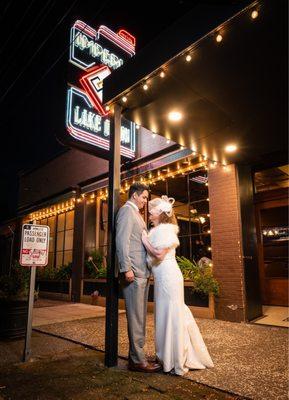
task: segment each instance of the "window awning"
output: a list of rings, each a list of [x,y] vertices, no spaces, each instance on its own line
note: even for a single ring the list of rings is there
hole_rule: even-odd
[[[259,2],[221,6],[202,5],[197,7],[154,40],[120,69],[114,72],[106,79],[104,87],[104,103],[110,105],[115,101],[123,106],[123,116],[148,129],[213,160],[225,163],[240,161],[258,163],[268,153],[287,151],[287,4],[286,0],[277,1],[266,0]],[[181,113],[182,117],[179,121],[171,122],[167,115],[173,111]],[[237,152],[229,155],[225,151],[225,146],[233,143],[238,146]],[[222,42],[216,42],[216,34],[222,34]],[[251,14],[254,9],[258,12],[257,18],[253,19]],[[186,61],[186,55],[191,55],[191,61]],[[159,75],[162,70],[166,74],[163,78]],[[127,102],[122,102],[123,96],[127,96]],[[142,89],[146,82],[148,90]]]

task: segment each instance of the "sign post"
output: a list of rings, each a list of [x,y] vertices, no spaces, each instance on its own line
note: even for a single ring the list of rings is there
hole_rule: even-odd
[[[22,227],[21,246],[20,257],[20,265],[26,267],[30,267],[30,280],[29,293],[28,312],[26,333],[23,357],[24,362],[28,361],[31,353],[32,316],[33,312],[34,296],[35,287],[36,269],[37,266],[46,266],[48,262],[49,240],[49,226],[32,224],[24,224]]]

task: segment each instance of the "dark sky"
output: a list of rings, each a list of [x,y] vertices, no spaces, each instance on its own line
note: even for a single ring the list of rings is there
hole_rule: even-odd
[[[160,1],[127,1],[49,0],[2,0],[0,7],[0,30],[1,34],[0,49],[0,105],[1,109],[0,122],[1,135],[0,156],[0,181],[1,187],[0,220],[9,218],[15,214],[17,199],[17,173],[22,170],[34,167],[61,151],[63,147],[56,141],[56,134],[58,130],[64,129],[65,117],[64,107],[66,92],[69,27],[78,17],[93,27],[103,24],[114,30],[123,27],[137,37],[137,50],[142,48],[168,26],[199,3],[217,3],[217,1],[178,0]],[[233,3],[238,1],[218,1],[219,4]]]

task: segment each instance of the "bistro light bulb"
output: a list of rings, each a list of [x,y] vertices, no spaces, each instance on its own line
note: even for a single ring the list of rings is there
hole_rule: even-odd
[[[126,103],[127,101],[127,97],[125,96],[122,97],[122,102]]]
[[[230,144],[225,147],[225,151],[228,153],[232,153],[236,151],[237,150],[237,146],[234,144]]]
[[[166,143],[169,144],[170,142],[169,138],[168,140],[167,138]]]
[[[105,108],[106,111],[109,111],[110,109],[111,108],[107,105]]]
[[[143,86],[143,88],[145,91],[148,90],[148,86],[146,82]]]
[[[221,34],[219,34],[216,36],[216,40],[219,44],[221,42],[223,38]]]
[[[163,71],[160,72],[160,77],[163,78],[165,77],[165,72]]]
[[[258,11],[257,10],[253,10],[251,14],[251,18],[254,19],[256,19],[258,16]]]
[[[189,54],[188,54],[185,59],[186,59],[187,62],[190,62],[192,60],[192,56]]]
[[[176,122],[181,120],[182,118],[182,114],[180,112],[176,111],[173,111],[168,114],[168,118],[171,122],[172,121]]]

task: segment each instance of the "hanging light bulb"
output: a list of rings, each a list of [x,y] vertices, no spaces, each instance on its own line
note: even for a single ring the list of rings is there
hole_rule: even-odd
[[[163,78],[165,77],[165,72],[163,71],[160,72],[160,77]]]
[[[223,38],[221,34],[220,33],[216,35],[216,40],[219,44],[223,39]]]
[[[251,17],[252,19],[256,19],[257,18],[259,14],[257,10],[253,10],[251,13]]]
[[[185,58],[187,62],[190,62],[192,60],[192,56],[189,54],[185,56],[187,57]]]

